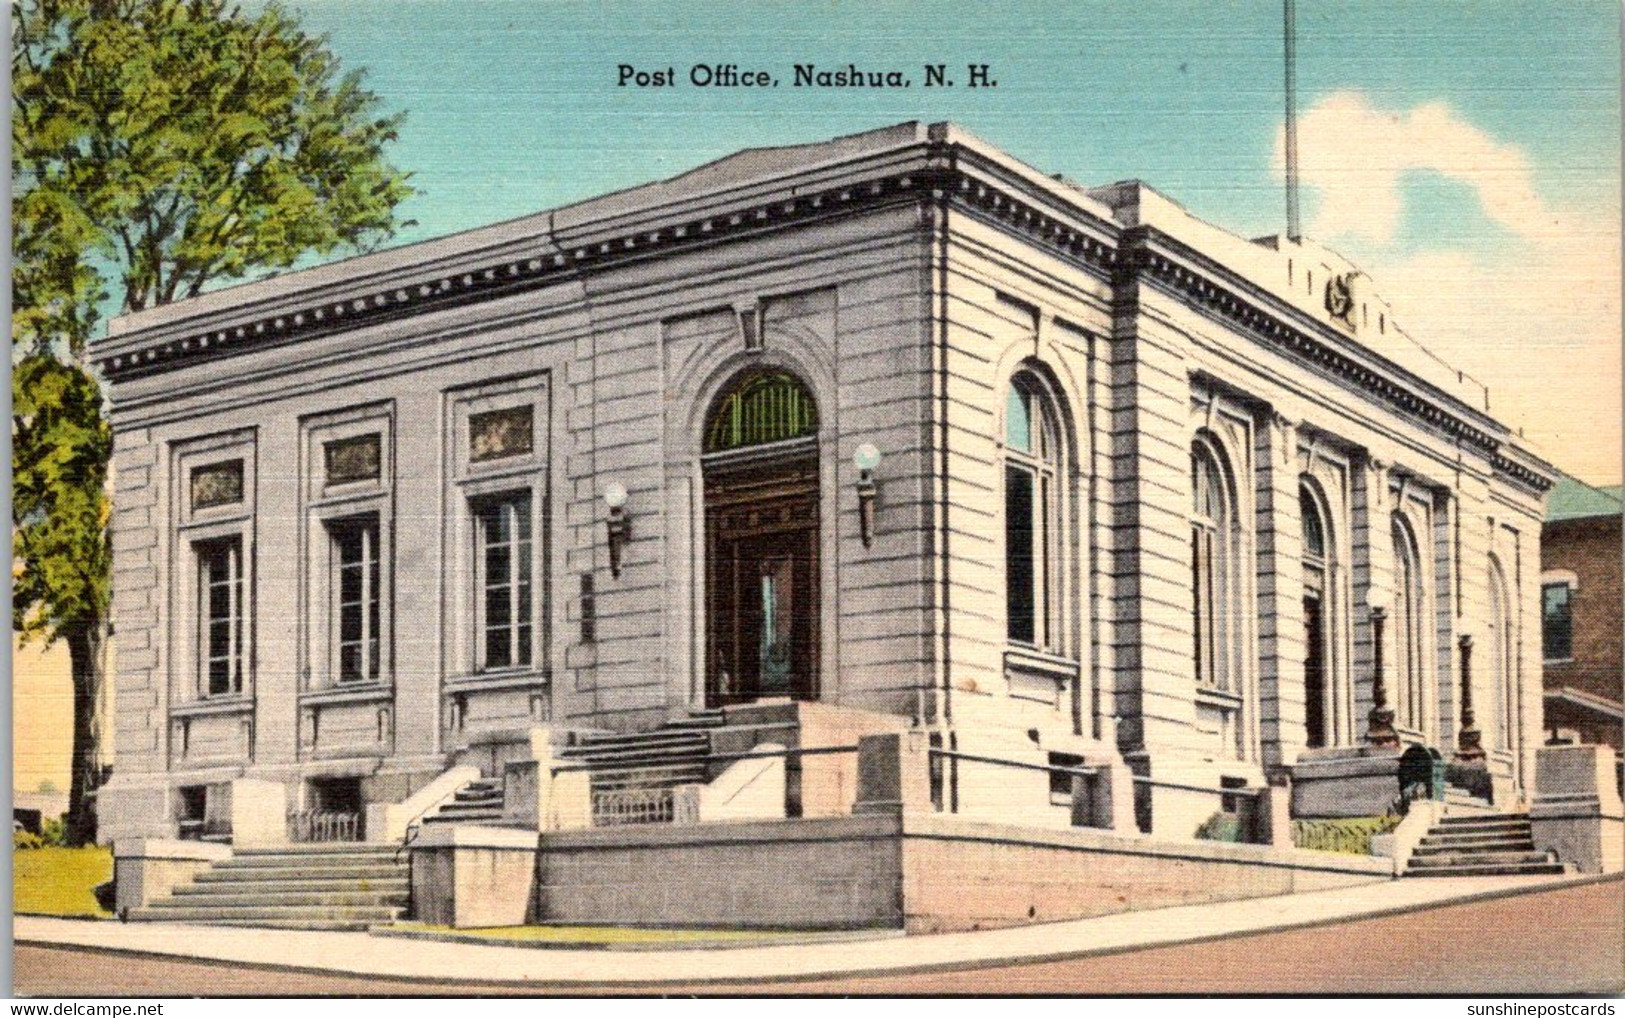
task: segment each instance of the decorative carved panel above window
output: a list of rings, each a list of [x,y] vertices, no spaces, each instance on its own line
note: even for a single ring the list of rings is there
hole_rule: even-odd
[[[381,471],[381,435],[372,433],[326,442],[323,447],[325,484],[329,486],[359,481],[379,479]]]
[[[237,459],[200,466],[192,469],[190,481],[192,510],[196,510],[243,502],[244,489],[243,460]]]
[[[514,407],[469,415],[469,457],[471,462],[481,462],[531,453],[534,447],[533,407],[529,405]]]

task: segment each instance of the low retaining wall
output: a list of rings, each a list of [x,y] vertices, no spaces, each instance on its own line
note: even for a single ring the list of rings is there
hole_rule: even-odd
[[[536,862],[536,922],[638,926],[819,929],[904,927],[915,933],[990,928],[1188,904],[1234,900],[1387,881],[1395,874],[1392,859],[1214,842],[1166,842],[1090,829],[1045,829],[978,822],[940,814],[880,813],[847,817],[673,826],[629,827],[543,834]],[[458,916],[486,910],[458,905]]]
[[[539,919],[545,922],[626,926],[826,929],[895,928],[902,926],[900,823],[895,815],[706,824],[687,826],[653,825],[543,834],[537,869]]]
[[[936,932],[1004,927],[1172,906],[1252,898],[1391,880],[1395,872],[1391,859],[1285,849],[1250,844],[1156,841],[1083,828],[1051,830],[973,822],[937,815],[905,815],[902,834],[903,892],[909,932]]]

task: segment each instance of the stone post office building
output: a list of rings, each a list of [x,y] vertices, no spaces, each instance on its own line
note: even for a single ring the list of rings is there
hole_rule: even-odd
[[[1065,767],[1132,775],[1134,808],[1104,825],[1182,837],[1237,796],[1342,765],[1362,752],[1379,674],[1398,743],[1456,753],[1470,691],[1489,796],[1505,807],[1531,795],[1541,719],[1540,526],[1552,469],[1491,414],[1483,387],[1420,348],[1357,268],[1310,242],[1238,239],[1137,181],[1087,189],[1032,169],[954,126],[908,123],[811,145],[744,151],[673,178],[509,222],[224,290],[119,319],[94,352],[110,383],[115,435],[116,775],[100,799],[107,837],[245,836],[229,822],[252,797],[264,815],[382,815],[460,764],[498,780],[508,765],[616,734],[727,729],[772,715],[775,744],[812,746],[811,719],[840,732],[921,732],[934,753],[932,802],[945,811],[1067,824]]]

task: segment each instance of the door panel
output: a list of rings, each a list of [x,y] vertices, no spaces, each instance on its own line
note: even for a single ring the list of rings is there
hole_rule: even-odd
[[[758,472],[707,478],[706,491],[708,541],[707,700],[709,705],[748,702],[764,697],[813,698],[816,694],[818,627],[818,538],[816,490],[810,471],[805,466],[774,476]]]

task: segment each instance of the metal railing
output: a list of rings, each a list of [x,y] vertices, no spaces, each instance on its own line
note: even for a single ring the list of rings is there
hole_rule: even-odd
[[[361,825],[361,815],[357,813],[314,809],[288,814],[288,836],[290,841],[298,843],[350,842],[360,841]]]
[[[1136,824],[1141,833],[1150,834],[1153,828],[1153,789],[1158,788],[1217,796],[1216,812],[1193,833],[1198,839],[1226,841],[1255,842],[1260,840],[1259,824],[1261,788],[1210,786],[1156,779],[1142,775],[1134,775],[1132,779],[1134,788],[1134,809]]]
[[[674,792],[670,787],[654,788],[632,788],[601,791],[592,793],[592,818],[594,826],[617,826],[639,824],[672,823],[675,817]]]
[[[1046,773],[1051,776],[1060,775],[1071,779],[1081,779],[1090,785],[1088,793],[1091,799],[1095,796],[1094,785],[1101,777],[1102,768],[1080,764],[1042,764],[974,754],[934,745],[927,748],[928,756],[931,760],[930,775],[932,806],[938,812],[959,813],[959,765],[963,763],[981,764],[1012,769]],[[949,763],[946,775],[942,766],[943,760]],[[1072,794],[1069,788],[1067,805],[1071,805]],[[1060,805],[1050,798],[1051,805]]]
[[[596,790],[591,793],[591,813],[593,826],[618,826],[636,824],[683,824],[699,822],[698,784],[651,784],[638,787]],[[727,763],[756,759],[784,759],[786,764],[786,815],[799,815],[799,762],[803,757],[855,753],[859,747],[855,745],[804,747],[709,754],[705,763]],[[597,764],[583,762],[556,765],[549,768],[551,774],[591,772],[612,769]],[[645,769],[653,775],[665,769],[654,763]]]

